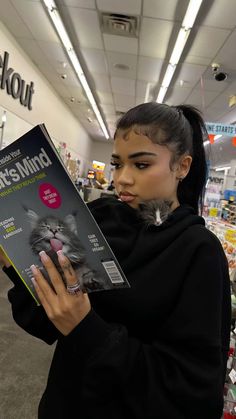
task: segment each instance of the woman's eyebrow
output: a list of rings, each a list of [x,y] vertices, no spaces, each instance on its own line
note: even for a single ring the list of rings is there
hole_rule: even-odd
[[[134,158],[142,156],[157,156],[157,154],[156,153],[141,151],[142,152],[137,152],[129,155],[128,158]]]
[[[139,152],[133,153],[129,155],[128,156],[129,160],[130,159],[142,156],[157,156],[157,154],[156,153],[141,151]],[[120,156],[116,154],[112,154],[111,157],[113,158],[120,159]]]

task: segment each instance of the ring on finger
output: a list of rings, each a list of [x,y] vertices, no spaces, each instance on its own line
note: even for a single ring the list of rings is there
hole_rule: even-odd
[[[67,292],[71,295],[73,295],[81,291],[80,286],[80,284],[78,280],[76,283],[69,285],[67,285],[66,290],[67,288]]]

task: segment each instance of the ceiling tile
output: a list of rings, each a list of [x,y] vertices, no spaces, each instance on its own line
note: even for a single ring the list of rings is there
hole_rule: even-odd
[[[181,0],[181,5],[178,0],[144,0],[143,5],[143,16],[149,17],[169,20],[176,21],[182,21],[183,17],[184,17],[184,13],[187,9],[187,7],[189,0]]]
[[[32,34],[29,30],[27,26],[26,26],[14,7],[9,1],[10,0],[1,0],[1,20],[12,34],[17,37],[27,37],[28,39],[32,38]]]
[[[163,60],[156,58],[157,59],[146,57],[140,56],[138,62],[138,78],[139,80],[143,80],[151,82],[156,82],[159,78],[160,76],[160,72],[163,64]]]
[[[236,32],[234,31],[227,40],[223,47],[222,48],[218,53],[214,59],[214,62],[220,63],[223,68],[226,67],[233,69],[236,69],[236,58],[235,60],[236,54]]]
[[[114,76],[128,78],[136,78],[137,66],[137,56],[133,55],[117,53],[118,52],[108,52],[106,53],[108,62],[109,69],[111,76]],[[130,68],[126,69],[120,69],[115,67],[116,64],[128,66]]]
[[[101,105],[103,111],[105,115],[113,115],[115,114],[115,110],[113,105]]]
[[[111,93],[111,88],[110,81],[108,77],[109,76],[98,74],[94,74],[92,75],[96,86],[96,90],[101,91],[99,92]]]
[[[105,49],[108,51],[113,51],[120,52],[126,54],[137,54],[138,52],[138,41],[136,38],[132,38],[120,36],[105,34],[103,34]]]
[[[137,97],[135,103],[136,106],[140,104],[143,104],[144,102],[144,98],[142,97]]]
[[[111,82],[112,90],[114,93],[128,95],[135,96],[135,80],[122,78],[115,77],[111,77]]]
[[[218,94],[215,99],[215,100],[211,102],[211,106],[215,108],[214,109],[221,111],[224,109],[228,111],[229,111],[228,103],[229,101],[229,95],[227,93],[223,92],[220,95]]]
[[[115,115],[111,115],[107,116],[106,121],[111,124],[115,124],[118,118],[117,115],[113,114]]]
[[[235,0],[227,0],[227,2],[225,2],[221,0],[215,0],[212,5],[208,13],[203,20],[202,23],[205,26],[211,26],[215,27],[231,29],[235,28],[236,3]]]
[[[201,26],[194,29],[196,35],[194,39],[193,43],[189,50],[186,60],[187,60],[189,55],[195,56],[199,56],[208,58],[213,59],[229,35],[230,31],[224,29],[220,29],[211,27],[205,27]]]
[[[140,38],[140,55],[153,57],[164,58],[166,54],[167,49],[173,27],[173,23],[168,21],[164,21],[157,19],[143,18],[142,20]]]
[[[135,105],[135,98],[134,96],[122,95],[116,94],[114,95],[115,107],[118,108],[123,107],[127,107],[127,110]]]
[[[205,77],[204,77],[202,81],[202,86],[200,81],[195,88],[200,89],[201,89],[203,93],[206,91],[214,91],[219,93],[226,89],[229,86],[228,83],[224,82],[225,81],[218,82],[212,78],[212,80],[210,80]]]
[[[97,0],[97,6],[99,10],[114,13],[122,14],[139,15],[141,12],[141,0],[118,0],[120,1],[114,0]]]
[[[204,113],[204,117],[206,122],[215,122],[219,120],[219,119],[222,115],[222,107],[221,110],[217,109],[213,107],[210,107],[206,109]]]
[[[100,100],[101,105],[102,104],[113,105],[113,98],[112,94],[108,93],[101,92],[97,91],[97,94]]]
[[[81,48],[103,49],[102,39],[98,17],[97,12],[92,10],[75,8],[76,7],[69,7],[68,10],[69,15],[74,26],[74,30],[78,38],[79,44]]]
[[[236,120],[236,109],[234,109],[236,108],[232,109],[232,111],[228,113],[228,114],[221,118],[221,122],[226,124],[230,124],[235,122]]]
[[[168,99],[164,102],[167,103],[169,105],[174,105],[172,106],[178,105],[185,102],[186,99],[190,94],[192,90],[192,88],[187,88],[175,86],[173,88],[169,89],[166,98]]]
[[[198,56],[188,55],[186,59],[185,58],[185,62],[192,64],[194,64],[206,66],[210,65],[211,61],[211,57],[204,57]]]
[[[143,102],[144,100],[146,95],[146,91],[149,83],[144,81],[138,81],[136,85],[136,96],[140,98],[141,96],[142,100]],[[150,86],[149,85],[149,90],[151,90],[151,86]],[[151,85],[151,82],[150,84]]]
[[[33,35],[33,38],[37,40],[44,40],[48,42],[60,42],[58,37],[54,29],[49,17],[41,2],[30,2],[26,0],[10,0],[16,9],[20,16],[27,26]]]
[[[204,98],[201,91],[199,90],[194,89],[188,97],[187,96],[186,103],[196,106],[200,111],[204,111],[203,107],[207,107],[218,95],[218,93],[216,92],[209,91],[205,92]]]
[[[104,51],[96,49],[82,49],[81,51],[86,63],[88,68],[91,73],[106,74],[108,73],[108,66],[106,56],[104,52]]]
[[[196,84],[200,79],[207,67],[198,65],[183,63],[180,68],[180,70],[178,76],[178,80],[183,80],[185,83],[187,88],[188,87],[195,86]]]

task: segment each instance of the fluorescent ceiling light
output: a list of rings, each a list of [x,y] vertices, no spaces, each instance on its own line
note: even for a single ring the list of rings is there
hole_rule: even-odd
[[[165,73],[162,83],[162,87],[164,87],[168,88],[169,85],[175,71],[176,68],[177,67],[170,64],[169,63]]]
[[[148,83],[147,84],[145,95],[144,103],[147,103],[149,99],[149,96],[151,83],[150,82]]]
[[[223,171],[231,169],[231,166],[226,166],[228,167],[217,167],[216,166],[215,171]]]
[[[190,0],[188,6],[188,7],[186,12],[174,47],[170,58],[166,73],[165,73],[163,81],[165,80],[165,78],[169,81],[168,85],[162,83],[158,96],[156,100],[157,102],[162,103],[172,78],[177,65],[179,61],[186,43],[191,29],[192,28],[196,18],[202,2],[202,0]],[[170,77],[170,72],[166,74],[168,70],[170,64],[175,67],[172,73],[172,77]],[[164,92],[163,88],[166,87],[165,94],[162,93]]]
[[[156,100],[157,101],[155,102],[162,103],[166,93],[167,89],[167,87],[161,87],[159,91],[158,96]]]
[[[179,61],[180,57],[182,53],[188,38],[189,34],[190,34],[190,30],[186,30],[183,28],[181,28],[178,35],[176,42],[169,61],[174,67],[175,64],[176,66]]]
[[[6,115],[6,111],[3,111],[3,114],[1,119],[3,124],[5,124],[7,119]]]
[[[195,20],[201,5],[202,1],[203,0],[190,0],[185,16],[182,23],[182,27],[189,29],[193,27]]]
[[[101,114],[86,78],[72,44],[62,21],[55,3],[53,0],[43,0],[44,3],[53,22],[59,36],[62,42],[76,74],[82,86],[94,112],[101,128],[104,134],[106,139],[109,139],[110,137],[104,121]]]

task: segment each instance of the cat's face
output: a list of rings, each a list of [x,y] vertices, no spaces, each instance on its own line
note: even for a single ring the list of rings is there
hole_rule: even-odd
[[[38,237],[42,244],[46,248],[43,250],[55,250],[53,251],[63,250],[64,253],[68,250],[70,239],[72,233],[68,227],[64,222],[59,219],[52,217],[46,217],[38,221],[34,231]]]
[[[84,258],[84,250],[77,235],[75,216],[69,215],[62,220],[55,216],[51,216],[39,217],[33,210],[27,210],[27,214],[31,224],[32,231],[29,240],[33,252],[37,254],[43,250],[50,255],[60,250],[74,263],[81,263]]]
[[[151,200],[149,201],[143,202],[139,204],[139,213],[141,217],[146,223],[148,225],[159,225],[163,223],[168,217],[171,212],[172,201],[162,200]]]

